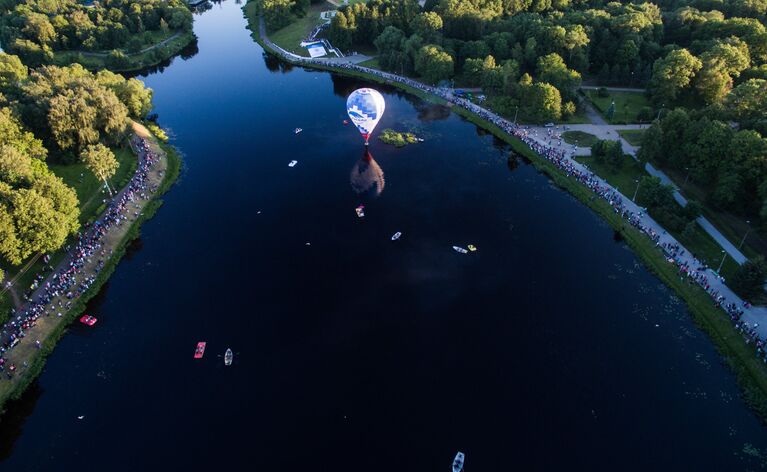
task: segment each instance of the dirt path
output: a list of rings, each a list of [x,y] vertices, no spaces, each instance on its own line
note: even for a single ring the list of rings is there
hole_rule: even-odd
[[[111,226],[100,240],[101,249],[86,260],[85,264],[76,276],[72,291],[87,278],[98,274],[98,262],[101,253],[110,254],[121,244],[139,215],[155,196],[154,192],[163,180],[168,163],[166,155],[149,131],[143,125],[133,122],[133,129],[135,136],[148,140],[151,150],[160,157],[150,168],[147,174],[146,187],[146,198],[142,199],[137,194],[135,200],[127,205],[123,214],[128,220]],[[15,347],[4,354],[6,361],[5,372],[9,372],[7,366],[15,364],[17,373],[9,380],[4,372],[0,380],[0,404],[4,401],[20,381],[28,367],[40,352],[36,346],[36,341],[44,342],[66,318],[57,316],[60,312],[64,315],[67,298],[62,295],[53,299],[47,307],[46,315],[39,318],[36,325],[26,330],[25,335]],[[58,273],[60,269],[68,267],[73,258],[69,253],[59,264],[53,273]],[[40,284],[40,288],[33,294],[32,299],[36,301],[44,292],[44,285],[51,279],[51,275]],[[142,151],[133,147],[140,164],[137,167],[137,173],[146,157]],[[0,336],[0,340],[4,345],[10,337],[5,326]],[[129,184],[113,198],[120,199],[128,190]]]

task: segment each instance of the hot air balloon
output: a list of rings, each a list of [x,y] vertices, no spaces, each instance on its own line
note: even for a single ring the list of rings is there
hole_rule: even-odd
[[[368,140],[370,135],[380,120],[385,110],[385,102],[383,97],[378,91],[368,88],[360,88],[351,93],[347,99],[347,112],[352,122],[357,128],[365,140],[365,145],[368,145]]]

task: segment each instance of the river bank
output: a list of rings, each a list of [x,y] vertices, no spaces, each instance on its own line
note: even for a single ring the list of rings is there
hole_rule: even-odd
[[[190,31],[178,31],[168,38],[153,45],[136,52],[117,51],[120,53],[115,55],[110,52],[66,51],[56,51],[50,62],[55,65],[64,66],[78,63],[90,70],[108,69],[115,72],[134,72],[153,67],[171,59],[196,41],[194,33]]]
[[[148,152],[157,156],[156,161],[147,166],[145,180],[140,184],[147,189],[144,193],[146,198],[130,196],[130,212],[127,204],[125,220],[130,224],[119,224],[111,226],[101,235],[97,237],[98,247],[106,259],[100,261],[97,254],[86,256],[71,286],[87,286],[65,311],[62,307],[69,297],[65,297],[63,291],[52,298],[50,311],[36,320],[36,324],[24,331],[24,336],[13,349],[5,353],[7,373],[10,365],[15,365],[16,371],[12,377],[0,379],[0,412],[4,410],[7,401],[19,398],[42,370],[46,359],[53,351],[57,342],[66,331],[66,327],[85,311],[88,301],[97,295],[116,268],[125,253],[127,245],[139,236],[141,225],[153,216],[162,204],[160,198],[173,184],[180,173],[180,158],[173,147],[161,144],[144,126],[134,122],[134,134],[139,142],[148,142],[149,152],[134,145],[139,164],[137,173],[127,186],[119,191],[112,201],[121,199],[139,176],[142,161],[146,161]],[[53,273],[61,273],[74,262],[71,256],[65,258]],[[43,298],[45,284],[52,281],[52,276],[45,279],[32,299]],[[54,306],[57,300],[60,305],[57,311]],[[3,330],[3,337],[8,336],[7,330]],[[90,229],[82,234],[90,234]]]
[[[602,217],[628,244],[648,268],[685,301],[697,324],[708,333],[720,353],[735,373],[744,392],[746,401],[758,414],[762,421],[767,420],[767,371],[761,361],[755,356],[752,344],[748,343],[722,310],[723,303],[713,303],[711,294],[680,274],[680,268],[671,263],[653,240],[643,231],[633,226],[606,201],[595,197],[593,192],[547,159],[531,149],[529,145],[477,114],[461,106],[450,105],[453,111],[507,143],[519,154],[530,160],[537,169],[549,175],[556,185],[567,191]],[[243,8],[253,39],[267,51],[284,60],[301,66],[323,70],[394,86],[434,103],[444,104],[449,103],[445,98],[409,85],[402,80],[389,80],[363,70],[357,65],[353,71],[348,65],[312,60],[281,51],[266,37],[264,28],[251,2]]]

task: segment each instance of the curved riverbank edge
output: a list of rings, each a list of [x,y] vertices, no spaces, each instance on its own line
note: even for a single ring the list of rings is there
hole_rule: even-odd
[[[41,343],[40,351],[24,371],[19,373],[19,377],[12,390],[0,397],[0,421],[9,401],[18,400],[42,371],[48,356],[53,352],[57,343],[65,333],[68,326],[76,319],[83,314],[89,301],[97,295],[116,269],[125,253],[129,244],[140,236],[140,229],[143,224],[154,216],[163,203],[161,198],[173,185],[177,180],[180,174],[182,159],[176,147],[157,141],[165,153],[167,161],[164,176],[152,198],[145,206],[118,244],[114,248],[112,254],[98,274],[92,285],[79,297],[74,302],[70,310],[62,315],[62,319]]]
[[[77,63],[90,70],[108,69],[114,72],[121,72],[125,73],[136,72],[159,65],[173,58],[196,39],[195,34],[191,31],[179,33],[172,37],[149,47],[138,53],[124,53],[128,63],[121,65],[109,64],[109,52],[60,51],[48,62],[54,65],[65,66]]]
[[[575,180],[569,177],[553,164],[536,153],[520,140],[508,134],[494,124],[459,106],[452,106],[451,110],[479,127],[484,129],[510,145],[514,152],[526,158],[541,172],[545,173],[560,188],[566,191],[597,213],[623,238],[647,268],[676,293],[686,304],[696,324],[708,334],[720,354],[735,374],[743,393],[743,399],[757,414],[763,423],[767,423],[767,369],[754,355],[752,346],[747,345],[743,337],[734,327],[723,311],[714,305],[710,296],[700,287],[687,280],[680,278],[676,267],[668,262],[662,253],[648,237],[622,219],[604,199],[594,198],[594,193]],[[437,96],[396,81],[388,81],[374,75],[330,65],[294,61],[275,50],[261,38],[258,15],[248,15],[245,4],[243,11],[253,38],[266,52],[282,60],[300,67],[322,70],[396,87],[430,102],[445,105],[447,101]]]

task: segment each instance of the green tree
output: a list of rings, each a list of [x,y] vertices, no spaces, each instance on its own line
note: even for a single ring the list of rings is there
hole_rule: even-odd
[[[677,99],[679,93],[689,85],[697,73],[702,67],[702,62],[694,56],[686,49],[677,49],[668,53],[665,58],[656,60],[653,68],[653,72],[649,87],[651,92],[654,103],[670,103]]]
[[[748,123],[755,121],[767,119],[767,80],[759,79],[750,79],[734,88],[727,98],[725,105],[731,116],[736,120]]]
[[[8,54],[0,52],[0,90],[13,86],[26,79],[28,74],[27,69],[23,64],[18,56]]]
[[[416,56],[415,69],[424,80],[428,83],[434,83],[451,77],[454,70],[453,58],[446,52],[436,45],[426,45],[421,48]]]
[[[80,158],[90,172],[103,181],[110,194],[114,194],[108,182],[115,174],[120,165],[111,150],[102,144],[98,143],[93,145],[90,145],[81,152]]]
[[[734,291],[746,299],[752,300],[760,295],[763,291],[763,287],[767,273],[767,264],[762,256],[760,256],[746,262],[738,268],[730,281],[731,286]]]
[[[533,121],[538,122],[543,122],[561,119],[561,114],[562,100],[559,90],[551,84],[538,82],[529,86],[525,86],[522,92],[522,105],[525,107],[527,116]]]
[[[293,13],[295,6],[295,2],[292,0],[261,0],[260,5],[261,12],[264,18],[267,27],[269,31],[273,32],[285,27],[293,21]]]
[[[439,14],[435,12],[424,12],[417,15],[411,20],[410,25],[412,32],[420,36],[428,43],[439,44],[441,41],[441,33],[443,26],[443,21]]]
[[[576,91],[581,83],[581,75],[576,71],[568,69],[560,55],[552,53],[539,58],[537,62],[537,77],[539,81],[549,83],[558,89],[563,97],[567,100],[576,100]]]
[[[641,145],[637,153],[637,157],[641,162],[645,162],[659,160],[663,161],[662,155],[663,151],[662,143],[663,139],[661,126],[658,122],[654,122],[642,135]]]

